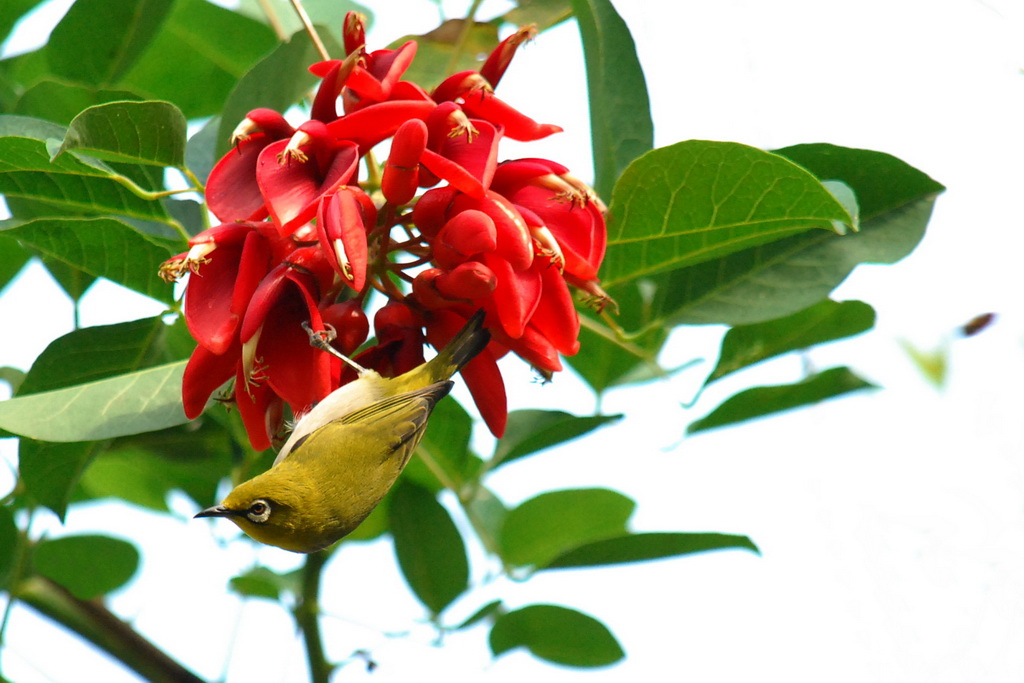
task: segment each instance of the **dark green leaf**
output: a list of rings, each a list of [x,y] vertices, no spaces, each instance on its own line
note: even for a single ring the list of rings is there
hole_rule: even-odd
[[[619,314],[614,317],[614,323],[626,330],[643,331],[628,338],[621,337],[602,320],[588,310],[580,313],[582,327],[579,336],[582,351],[566,360],[598,394],[626,380],[632,375],[646,369],[652,376],[664,372],[657,361],[658,354],[668,336],[668,330],[655,315],[652,305],[655,290],[644,281],[630,281],[607,290],[618,304]]]
[[[244,597],[262,598],[279,601],[283,593],[299,594],[299,576],[297,572],[292,572],[281,574],[262,566],[258,566],[230,579],[229,584],[230,589]]]
[[[45,540],[35,548],[33,559],[35,570],[40,574],[63,586],[77,598],[85,600],[101,596],[126,584],[136,572],[139,564],[139,554],[134,545],[123,540],[99,535],[77,535]]]
[[[72,155],[62,155],[52,161],[46,142],[48,138],[57,142],[64,137],[64,128],[43,121],[13,116],[0,116],[0,194],[43,202],[57,210],[52,213],[58,214],[65,210],[120,214],[146,220],[167,221],[168,217],[160,202],[143,199],[132,193],[126,186],[127,178],[98,161],[86,162]]]
[[[18,435],[49,441],[69,442],[103,439],[161,429],[186,423],[181,403],[181,381],[185,360],[110,378],[53,391],[39,393],[0,402],[0,427]]]
[[[167,302],[173,300],[173,286],[158,277],[157,266],[174,253],[141,234],[127,223],[111,218],[54,218],[28,221],[3,229],[0,234],[15,238],[49,258],[97,277],[103,277],[148,296]]]
[[[438,403],[428,424],[427,429],[417,451],[418,455],[442,485],[458,493],[466,480],[470,457],[469,444],[472,427],[472,421],[465,409],[455,400],[446,400]]]
[[[455,631],[471,627],[476,624],[485,619],[498,616],[502,612],[503,604],[500,599],[486,604],[465,620],[455,627]]]
[[[724,549],[745,549],[759,554],[759,550],[747,536],[712,533],[691,533],[653,532],[626,535],[597,541],[578,547],[557,557],[543,569],[551,569],[601,566],[653,560]]]
[[[234,448],[226,431],[209,419],[187,425],[115,440],[110,447],[95,458],[82,475],[78,497],[89,499],[115,497],[137,505],[167,512],[167,494],[173,490],[183,491],[202,508],[217,503],[217,488],[221,480],[230,474]]]
[[[562,411],[530,410],[520,410],[509,413],[505,436],[498,442],[490,463],[490,468],[495,469],[507,463],[539,451],[577,438],[594,430],[603,425],[621,419],[621,415],[576,416]]]
[[[863,221],[889,213],[922,199],[934,198],[946,188],[920,171],[892,155],[875,151],[842,147],[824,143],[796,145],[774,151],[804,167],[823,180],[840,180],[855,192]]]
[[[835,302],[831,300],[825,300],[790,316],[762,323],[734,327],[724,336],[718,363],[706,380],[706,384],[746,367],[788,352],[807,348],[819,344],[856,335],[869,329],[874,325],[875,312],[868,304],[858,301]]]
[[[464,542],[447,511],[429,491],[402,478],[394,490],[389,511],[390,528],[394,539],[395,551],[404,576],[419,600],[435,614],[439,614],[468,587],[469,569]]]
[[[261,58],[273,49],[277,41],[270,28],[238,13],[202,0],[176,0],[161,29],[132,69],[118,82],[119,86],[144,94],[148,98],[174,102],[188,119],[218,114],[224,105],[225,99],[240,77]],[[283,89],[291,88],[291,84],[280,82],[275,85]]]
[[[304,32],[293,34],[288,42],[282,43],[245,73],[230,92],[220,117],[221,123],[216,139],[216,156],[220,159],[230,148],[230,133],[245,117],[248,112],[256,108],[264,107],[283,112],[302,98],[320,81],[307,70],[310,64],[320,61],[321,57]],[[329,53],[340,55],[341,50],[329,37],[323,37]]]
[[[69,265],[63,261],[45,254],[41,254],[37,254],[49,273],[69,297],[76,302],[81,298],[96,279],[96,277]]]
[[[113,84],[132,67],[154,38],[173,5],[173,0],[120,0],[114,3],[107,0],[77,0],[53,31],[45,48],[53,73],[69,80],[100,86]]]
[[[666,324],[751,324],[790,315],[822,300],[860,263],[893,263],[910,253],[922,238],[934,204],[932,199],[924,199],[866,221],[858,233],[841,236],[818,231],[796,235],[782,240],[727,256],[719,260],[651,277],[650,285],[657,291],[655,307],[663,313]]]
[[[626,532],[626,525],[635,507],[635,502],[623,494],[607,489],[592,488],[556,491],[541,494],[523,503],[509,512],[501,531],[500,550],[502,559],[510,565],[543,567],[556,557],[572,549],[600,539],[618,536]]]
[[[73,331],[51,342],[33,363],[19,392],[21,396],[107,378],[181,358],[168,350],[165,343],[168,326],[157,317],[116,324],[83,328]]]
[[[210,173],[217,160],[215,153],[217,138],[220,127],[220,116],[214,116],[203,127],[188,140],[185,153],[185,161],[188,168],[205,187]]]
[[[4,504],[0,509],[0,589],[9,590],[8,583],[11,571],[17,558],[18,536],[18,529],[15,521],[12,507]]]
[[[625,654],[616,639],[601,622],[586,614],[564,607],[552,605],[531,605],[500,616],[491,631],[489,641],[494,657],[519,647],[526,647],[535,657],[558,664],[577,667],[597,667],[610,665],[622,659]]]
[[[15,239],[0,237],[0,294],[4,289],[20,272],[31,256]]]
[[[5,40],[18,20],[37,5],[42,4],[42,0],[5,0],[0,6],[0,44]]]
[[[184,166],[187,123],[180,110],[169,102],[148,101],[134,102],[124,101],[96,105],[81,112],[70,124],[59,152],[80,151],[98,159],[180,168]]]
[[[465,19],[449,19],[425,35],[407,35],[392,42],[388,47],[395,49],[411,39],[417,41],[418,46],[415,60],[406,71],[403,78],[416,83],[429,91],[451,74],[469,70],[478,70],[483,63],[482,57],[490,53],[499,42],[498,25],[490,22],[474,22],[470,27],[464,43],[460,43],[462,31],[466,25]],[[451,59],[458,48],[460,56],[451,69],[448,68]]]
[[[610,209],[607,255],[601,272],[605,285],[662,271],[694,265],[817,227],[833,231],[833,221],[852,226],[853,220],[839,201],[809,172],[782,157],[737,143],[688,141],[650,151],[631,164],[616,184]]]
[[[122,100],[138,100],[139,96],[129,91],[98,89],[76,84],[50,80],[41,80],[30,87],[20,96],[12,112],[19,115],[36,117],[62,125],[67,125],[84,109],[101,103]]]
[[[653,147],[653,127],[645,78],[636,53],[634,42],[627,26],[608,0],[572,0],[572,6],[580,29],[586,64],[595,173],[595,188],[599,195],[608,198],[620,175],[633,160],[648,152]]]
[[[798,383],[785,385],[757,387],[743,391],[729,398],[705,417],[691,423],[687,429],[689,434],[740,422],[816,403],[851,392],[876,387],[856,375],[846,367],[837,367],[817,373]]]
[[[19,474],[28,493],[39,503],[50,509],[63,521],[71,496],[85,469],[102,447],[96,442],[86,441],[59,443],[23,438],[19,442]]]

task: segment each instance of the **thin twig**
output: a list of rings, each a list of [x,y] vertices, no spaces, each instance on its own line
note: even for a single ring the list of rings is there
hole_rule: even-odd
[[[482,3],[482,0],[474,0],[467,13],[456,42],[455,47],[444,72],[446,75],[455,72],[460,58],[464,52],[469,35],[473,25],[476,13]]]
[[[274,10],[270,0],[258,0],[265,17],[279,40],[284,41],[289,37],[284,26]]]
[[[290,0],[295,11],[324,62],[331,59],[327,51],[325,46],[311,22],[309,17],[302,5],[300,0]]]

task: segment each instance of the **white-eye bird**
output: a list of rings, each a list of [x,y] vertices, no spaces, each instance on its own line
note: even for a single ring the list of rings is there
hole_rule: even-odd
[[[294,552],[309,553],[325,548],[355,529],[377,505],[397,479],[422,437],[435,403],[448,394],[454,384],[449,378],[486,347],[491,335],[482,327],[483,311],[478,312],[433,359],[395,378],[384,378],[372,369],[365,369],[332,349],[318,333],[310,332],[311,343],[338,355],[358,370],[358,378],[338,388],[300,418],[270,469],[239,485],[218,505],[199,512],[195,517],[227,517],[255,540]]]

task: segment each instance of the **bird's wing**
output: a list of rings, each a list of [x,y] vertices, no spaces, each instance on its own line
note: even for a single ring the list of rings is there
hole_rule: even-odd
[[[342,440],[352,443],[374,443],[384,446],[380,455],[384,460],[399,451],[403,454],[400,467],[404,467],[423,433],[436,402],[448,394],[454,384],[450,381],[443,381],[412,391],[381,399],[330,422],[300,440],[292,447],[290,458],[302,459],[305,451],[337,452]],[[310,448],[314,444],[322,439],[328,439],[339,442],[330,444],[336,448],[325,449]]]

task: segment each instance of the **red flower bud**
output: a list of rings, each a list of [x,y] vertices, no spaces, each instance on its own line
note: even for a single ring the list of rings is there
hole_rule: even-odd
[[[532,241],[525,221],[509,200],[503,196],[492,191],[486,191],[484,199],[476,199],[465,194],[460,194],[456,196],[451,208],[453,214],[472,209],[481,211],[489,216],[494,222],[496,234],[496,253],[508,262],[515,271],[528,269],[532,262],[534,251]]]
[[[321,316],[325,325],[330,325],[335,329],[337,336],[332,344],[343,354],[350,355],[366,340],[369,332],[369,323],[366,315],[360,303],[356,299],[333,304],[321,310]]]
[[[433,245],[433,253],[436,261],[443,267],[450,268],[471,256],[495,251],[497,247],[497,235],[494,221],[488,215],[481,211],[470,209],[455,214],[438,233]]]
[[[491,53],[480,70],[480,75],[485,78],[492,88],[497,87],[519,46],[526,42],[533,40],[537,33],[537,29],[535,23],[522,27],[502,41]]]
[[[414,196],[418,186],[419,164],[427,144],[428,126],[421,120],[411,119],[400,126],[392,141],[390,153],[382,175],[381,190],[387,200],[393,205],[400,206],[409,202]]]
[[[457,194],[456,189],[449,187],[443,187],[427,191],[417,200],[412,213],[413,222],[423,235],[429,239],[433,239],[445,224],[452,204]]]
[[[493,271],[482,263],[474,261],[468,261],[457,266],[449,271],[442,271],[437,277],[434,284],[438,292],[449,299],[476,300],[489,296],[496,288],[497,280]]]
[[[361,291],[365,286],[368,257],[367,232],[367,220],[357,194],[366,194],[357,188],[345,185],[334,194],[321,200],[319,207],[316,227],[322,251],[333,268],[341,277],[345,283],[357,291]]]

